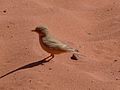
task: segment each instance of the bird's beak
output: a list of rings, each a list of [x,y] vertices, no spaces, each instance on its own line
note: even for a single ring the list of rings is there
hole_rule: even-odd
[[[37,32],[35,30],[31,30],[33,32]]]

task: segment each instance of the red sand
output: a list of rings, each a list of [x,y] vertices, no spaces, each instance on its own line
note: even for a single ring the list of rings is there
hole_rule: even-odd
[[[0,76],[1,76],[11,71],[21,67],[21,66],[25,66],[24,68],[7,75],[0,79],[0,90],[120,90],[120,30],[120,1],[118,0],[59,0],[0,0],[0,65]],[[36,65],[36,67],[34,62],[41,60],[49,55],[40,47],[37,34],[30,32],[38,25],[43,25],[49,27],[49,32],[59,39],[78,49],[79,49],[80,53],[86,56],[81,58],[80,60],[74,61],[70,59],[71,54],[66,54],[56,55],[54,59],[48,63],[44,63],[44,65]],[[31,65],[27,64],[34,63]]]

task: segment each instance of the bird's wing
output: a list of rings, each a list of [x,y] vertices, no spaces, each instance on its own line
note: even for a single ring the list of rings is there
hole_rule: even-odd
[[[73,51],[74,53],[74,49],[65,44],[60,41],[57,40],[53,38],[47,37],[48,38],[43,38],[43,41],[48,47],[56,49],[60,50],[58,49],[68,51]]]

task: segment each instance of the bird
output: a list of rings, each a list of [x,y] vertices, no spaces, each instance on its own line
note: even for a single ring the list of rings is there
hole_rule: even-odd
[[[50,53],[50,56],[48,56],[54,58],[54,56],[58,54],[70,52],[74,53],[78,53],[79,51],[76,49],[72,48],[66,44],[55,38],[50,34],[47,27],[43,26],[40,25],[40,26],[35,27],[35,29],[31,31],[34,32],[38,33],[39,37],[39,42],[43,50],[44,50],[49,53]]]

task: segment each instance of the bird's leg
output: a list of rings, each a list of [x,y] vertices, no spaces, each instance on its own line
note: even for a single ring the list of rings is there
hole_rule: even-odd
[[[54,58],[54,54],[51,54],[52,58]]]
[[[52,57],[46,61],[49,61],[54,58],[54,54],[52,54],[48,57]]]
[[[52,56],[50,54],[48,57],[44,58],[45,61],[47,59]]]

